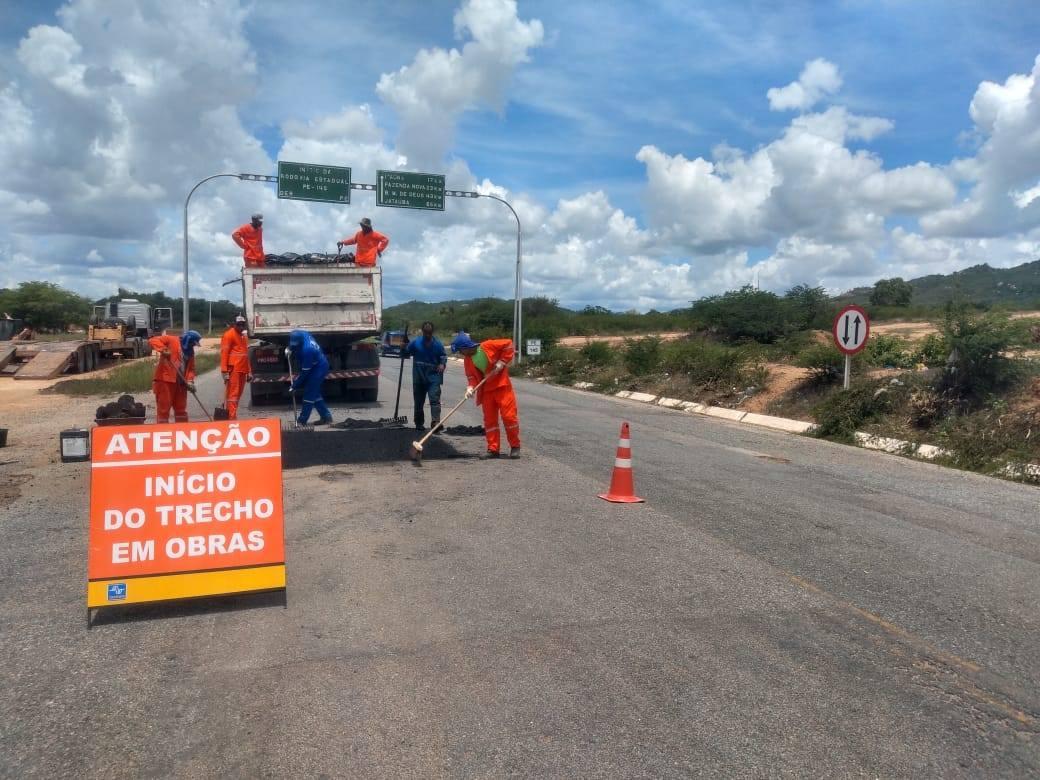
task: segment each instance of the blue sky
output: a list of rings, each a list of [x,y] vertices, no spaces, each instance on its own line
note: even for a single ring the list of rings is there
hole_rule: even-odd
[[[1018,0],[991,3],[914,0],[850,0],[846,2],[520,2],[514,7],[506,0],[239,4],[222,0],[214,7],[183,3],[187,39],[164,56],[172,79],[193,73],[192,46],[242,46],[249,54],[213,66],[215,75],[197,82],[180,115],[198,132],[197,112],[230,112],[219,122],[228,142],[193,160],[161,160],[171,168],[151,182],[146,167],[130,163],[127,174],[151,194],[120,246],[120,217],[140,204],[114,204],[112,215],[90,212],[69,239],[129,266],[136,249],[164,259],[166,276],[153,266],[131,272],[135,283],[176,289],[177,206],[190,184],[222,164],[269,165],[288,149],[334,150],[357,159],[313,160],[363,169],[377,159],[416,159],[433,152],[451,187],[489,182],[520,202],[532,236],[531,289],[577,305],[597,302],[617,308],[661,307],[747,281],[756,262],[766,287],[804,281],[841,289],[883,274],[945,271],[983,259],[998,264],[1023,262],[1037,241],[1034,205],[1002,216],[984,167],[1014,146],[1003,123],[981,128],[968,111],[982,83],[1029,77],[1040,49],[1040,4]],[[0,82],[28,109],[36,135],[53,123],[81,121],[84,98],[95,107],[126,99],[125,117],[133,121],[134,100],[119,93],[70,86],[49,62],[44,37],[27,39],[37,25],[63,30],[56,45],[80,49],[66,66],[134,78],[147,71],[149,51],[132,40],[133,21],[119,19],[108,34],[90,25],[91,14],[140,15],[143,29],[162,27],[163,4],[102,2],[47,3],[0,0]],[[508,228],[487,215],[405,216],[379,215],[396,230],[399,268],[388,259],[388,299],[508,293]],[[406,97],[390,98],[376,86],[391,73],[396,84],[425,86],[421,51],[444,53],[476,41],[481,51],[455,77],[478,77],[489,61],[498,75],[464,94],[446,127],[451,142],[420,149],[402,142],[400,131],[416,124]],[[74,279],[49,214],[63,212],[53,193],[9,184],[8,196],[28,217],[0,223],[0,284],[11,284],[34,272]],[[825,188],[798,202],[832,160],[869,176],[857,152],[874,159],[878,175],[906,170],[850,198],[845,211],[817,225],[812,204],[832,201]],[[772,110],[766,92],[794,82],[813,60],[824,60],[840,74],[840,86],[795,110]],[[829,109],[892,123],[885,132],[824,132],[816,158],[790,130],[801,118],[826,114]],[[772,192],[791,191],[754,209],[756,173],[745,191],[730,171],[701,176],[693,160],[718,165],[717,148],[724,144],[772,173]],[[359,132],[372,138],[362,152],[357,137],[294,139],[292,127],[347,115],[358,106],[368,107]],[[212,273],[200,272],[197,289],[216,292],[217,277],[233,264],[234,252],[216,239],[193,250],[211,261]],[[471,19],[495,17],[507,33],[483,41],[472,25],[455,30],[454,15],[472,4]],[[472,272],[450,281],[445,275],[461,239],[481,248]],[[289,234],[283,219],[267,223],[275,249],[294,249],[305,233]],[[331,222],[344,231],[357,214],[317,210],[301,221]],[[616,274],[586,284],[597,268],[637,269],[627,285],[607,284]],[[216,187],[200,208],[235,206],[240,196]],[[99,118],[99,130],[83,129],[83,144],[115,137]],[[541,28],[519,54],[509,51],[511,38]],[[847,197],[847,175],[836,172],[833,201]],[[86,283],[91,294],[101,294],[111,280],[101,273]],[[140,125],[119,146],[133,158]],[[905,182],[918,162],[930,164],[919,182]],[[1022,147],[1028,177],[1036,166],[1032,147]],[[959,159],[978,160],[970,175],[953,163]],[[576,252],[581,256],[563,279],[558,271]],[[93,236],[89,224],[111,223],[105,236]],[[1033,179],[998,184],[1027,191]],[[733,207],[703,216],[728,197]]]

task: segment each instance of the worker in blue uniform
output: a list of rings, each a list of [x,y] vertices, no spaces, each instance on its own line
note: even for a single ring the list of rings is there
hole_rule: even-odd
[[[298,419],[299,425],[306,425],[313,409],[317,410],[320,419],[314,425],[327,425],[332,423],[333,418],[322,397],[322,385],[329,370],[329,363],[321,348],[310,333],[301,329],[291,331],[289,342],[290,357],[298,372],[293,379],[291,391],[302,391],[302,403]]]
[[[434,337],[434,326],[432,322],[426,321],[421,325],[422,335],[414,339],[405,347],[404,352],[412,358],[413,369],[412,373],[413,387],[415,429],[424,430],[424,405],[428,396],[430,406],[431,428],[437,430],[441,415],[441,389],[443,377],[447,362],[447,354],[441,341]]]

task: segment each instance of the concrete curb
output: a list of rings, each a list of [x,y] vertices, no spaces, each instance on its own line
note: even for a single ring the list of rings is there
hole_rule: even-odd
[[[810,432],[815,426],[812,422],[777,417],[722,407],[713,407],[693,402],[627,390],[614,393],[614,397],[660,406],[664,408],[727,420],[789,433],[802,434]],[[855,438],[857,444],[863,448],[927,460],[950,454],[948,451],[934,445],[920,444],[856,431]],[[1040,464],[1008,464],[1004,472],[1009,476],[1023,475],[1040,478]],[[594,385],[586,382],[580,382],[573,385],[577,390],[587,391]]]

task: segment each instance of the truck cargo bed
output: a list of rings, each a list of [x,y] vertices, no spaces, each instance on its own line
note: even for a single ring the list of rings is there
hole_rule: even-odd
[[[251,335],[259,339],[285,341],[292,329],[304,329],[315,335],[322,334],[361,337],[378,333],[381,328],[381,270],[377,267],[334,264],[310,267],[272,268],[248,268],[243,271],[246,313]]]

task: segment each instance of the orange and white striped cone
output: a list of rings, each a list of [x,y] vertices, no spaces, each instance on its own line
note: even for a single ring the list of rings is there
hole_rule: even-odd
[[[607,493],[598,496],[607,501],[617,503],[637,503],[646,501],[634,495],[634,486],[631,451],[631,443],[628,423],[623,421],[622,425],[610,487]]]

